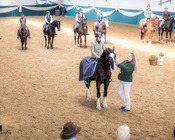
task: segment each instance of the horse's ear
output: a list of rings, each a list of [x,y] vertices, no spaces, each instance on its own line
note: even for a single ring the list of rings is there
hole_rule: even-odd
[[[113,53],[115,50],[115,46],[113,46]]]
[[[109,52],[108,48],[106,48],[105,51],[108,52]]]

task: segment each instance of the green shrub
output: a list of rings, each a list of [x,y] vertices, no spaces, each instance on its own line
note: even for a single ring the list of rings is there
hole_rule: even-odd
[[[156,59],[157,58],[156,55],[152,55],[151,54],[150,59]]]
[[[162,52],[158,55],[160,56],[164,56],[164,53]]]

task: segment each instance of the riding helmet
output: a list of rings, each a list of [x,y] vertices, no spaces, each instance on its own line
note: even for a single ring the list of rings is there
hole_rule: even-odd
[[[49,13],[50,15],[50,11],[46,11],[46,15],[47,14]]]
[[[96,37],[102,38],[103,36],[101,32],[96,32],[95,38]]]

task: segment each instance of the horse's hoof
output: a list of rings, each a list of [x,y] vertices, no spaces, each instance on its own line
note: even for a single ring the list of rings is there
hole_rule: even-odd
[[[77,47],[77,45],[74,46]]]
[[[47,48],[48,50],[50,49],[48,48]]]
[[[86,97],[87,102],[88,101],[91,101],[91,97]]]
[[[103,104],[103,106],[106,110],[108,107],[108,105],[107,104]]]
[[[101,110],[101,106],[97,105],[96,108],[96,109]]]
[[[172,43],[171,40],[170,43]]]
[[[149,43],[150,46],[152,46],[152,43]]]
[[[87,48],[87,46],[84,47]]]

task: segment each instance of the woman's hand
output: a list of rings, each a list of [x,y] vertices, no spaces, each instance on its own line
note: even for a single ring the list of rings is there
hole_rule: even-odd
[[[118,64],[120,64],[121,63],[118,59]]]

